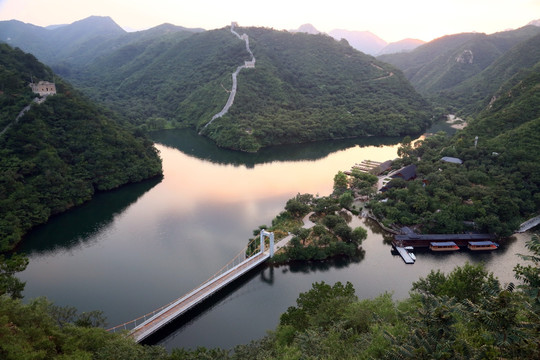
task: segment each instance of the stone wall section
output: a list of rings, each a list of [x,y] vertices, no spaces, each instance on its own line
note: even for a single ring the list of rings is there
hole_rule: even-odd
[[[229,109],[233,104],[237,89],[237,76],[242,69],[247,68],[255,68],[256,60],[250,48],[249,43],[249,38],[247,34],[239,35],[234,29],[239,25],[235,22],[231,22],[231,33],[237,36],[240,40],[245,41],[246,45],[246,49],[251,56],[251,61],[245,61],[243,65],[238,66],[236,70],[232,75],[232,88],[230,92],[229,97],[225,105],[221,111],[213,116],[211,120],[205,125],[201,131],[207,127],[216,119],[221,117],[227,113]]]

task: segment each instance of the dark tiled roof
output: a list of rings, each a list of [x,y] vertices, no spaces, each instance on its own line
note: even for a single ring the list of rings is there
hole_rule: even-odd
[[[394,178],[400,177],[404,179],[404,180],[408,180],[412,179],[416,177],[416,165],[412,164],[401,169],[393,175],[391,176]]]

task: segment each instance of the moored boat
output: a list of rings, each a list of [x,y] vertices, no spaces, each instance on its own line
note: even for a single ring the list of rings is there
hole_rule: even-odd
[[[476,251],[494,250],[498,248],[498,244],[491,241],[470,241],[467,246],[469,250]]]
[[[446,242],[431,242],[429,248],[433,251],[455,251],[459,250],[459,247],[453,242],[450,241]]]

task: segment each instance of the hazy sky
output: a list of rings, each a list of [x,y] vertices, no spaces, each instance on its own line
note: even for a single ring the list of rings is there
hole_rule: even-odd
[[[122,27],[128,29],[146,29],[166,22],[187,27],[201,27],[207,29],[221,28],[235,21],[244,26],[261,26],[279,29],[294,29],[305,23],[312,23],[318,30],[327,32],[333,29],[368,30],[390,43],[405,38],[417,38],[428,41],[443,35],[474,31],[490,33],[523,26],[532,20],[540,19],[540,0],[323,0],[268,0],[264,1],[188,0],[0,0],[0,20],[14,19],[41,26],[70,23],[92,15],[109,16]]]

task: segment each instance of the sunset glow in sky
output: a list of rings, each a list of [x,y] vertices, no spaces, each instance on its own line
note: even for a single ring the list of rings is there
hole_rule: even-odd
[[[471,31],[490,33],[521,27],[533,20],[540,19],[540,0],[358,0],[277,0],[267,1],[177,0],[0,0],[0,20],[14,19],[41,26],[72,23],[92,15],[109,16],[123,28],[131,30],[143,30],[166,22],[185,27],[200,27],[208,30],[223,27],[235,21],[244,26],[261,26],[279,29],[294,29],[305,23],[311,23],[320,31],[328,32],[334,29],[370,31],[388,42],[397,41],[406,38],[416,38],[426,41],[445,35]]]

